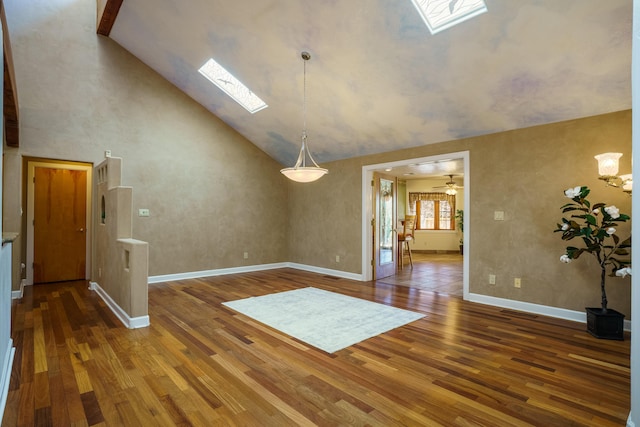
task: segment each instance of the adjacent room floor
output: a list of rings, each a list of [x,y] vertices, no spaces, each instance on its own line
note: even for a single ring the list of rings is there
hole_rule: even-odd
[[[398,270],[396,275],[387,277],[379,280],[379,282],[395,285],[408,286],[413,288],[445,294],[452,296],[462,297],[463,293],[463,256],[456,253],[451,253],[441,254],[412,252],[413,264],[413,268],[410,267],[409,258],[405,253],[404,264],[403,268]]]

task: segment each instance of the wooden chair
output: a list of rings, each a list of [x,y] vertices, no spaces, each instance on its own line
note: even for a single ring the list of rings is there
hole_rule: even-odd
[[[398,256],[399,268],[402,269],[404,261],[404,253],[405,245],[408,252],[410,261],[411,268],[413,268],[412,258],[411,251],[409,243],[414,239],[414,234],[416,222],[416,215],[405,215],[402,232],[398,232]]]

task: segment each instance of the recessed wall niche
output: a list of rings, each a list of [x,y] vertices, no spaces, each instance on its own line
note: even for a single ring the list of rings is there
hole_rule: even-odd
[[[101,205],[100,216],[101,214],[100,220],[101,224],[105,224],[106,220],[106,208],[105,197],[106,196],[102,195],[101,200]]]

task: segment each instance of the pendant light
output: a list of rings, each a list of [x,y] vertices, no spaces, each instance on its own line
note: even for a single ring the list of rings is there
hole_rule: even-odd
[[[292,167],[281,169],[281,173],[293,181],[304,183],[316,181],[323,176],[328,173],[327,169],[319,167],[313,158],[307,146],[306,121],[306,63],[310,58],[310,54],[304,50],[300,55],[304,61],[303,100],[303,127],[301,149],[295,165]],[[313,166],[307,166],[307,155]]]

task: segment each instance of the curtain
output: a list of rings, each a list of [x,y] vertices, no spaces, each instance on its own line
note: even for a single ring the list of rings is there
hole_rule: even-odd
[[[456,196],[440,192],[409,192],[409,209],[411,214],[416,214],[416,201],[420,200],[423,201],[435,200],[444,201],[448,201],[451,208],[452,216],[456,213],[455,206]]]

